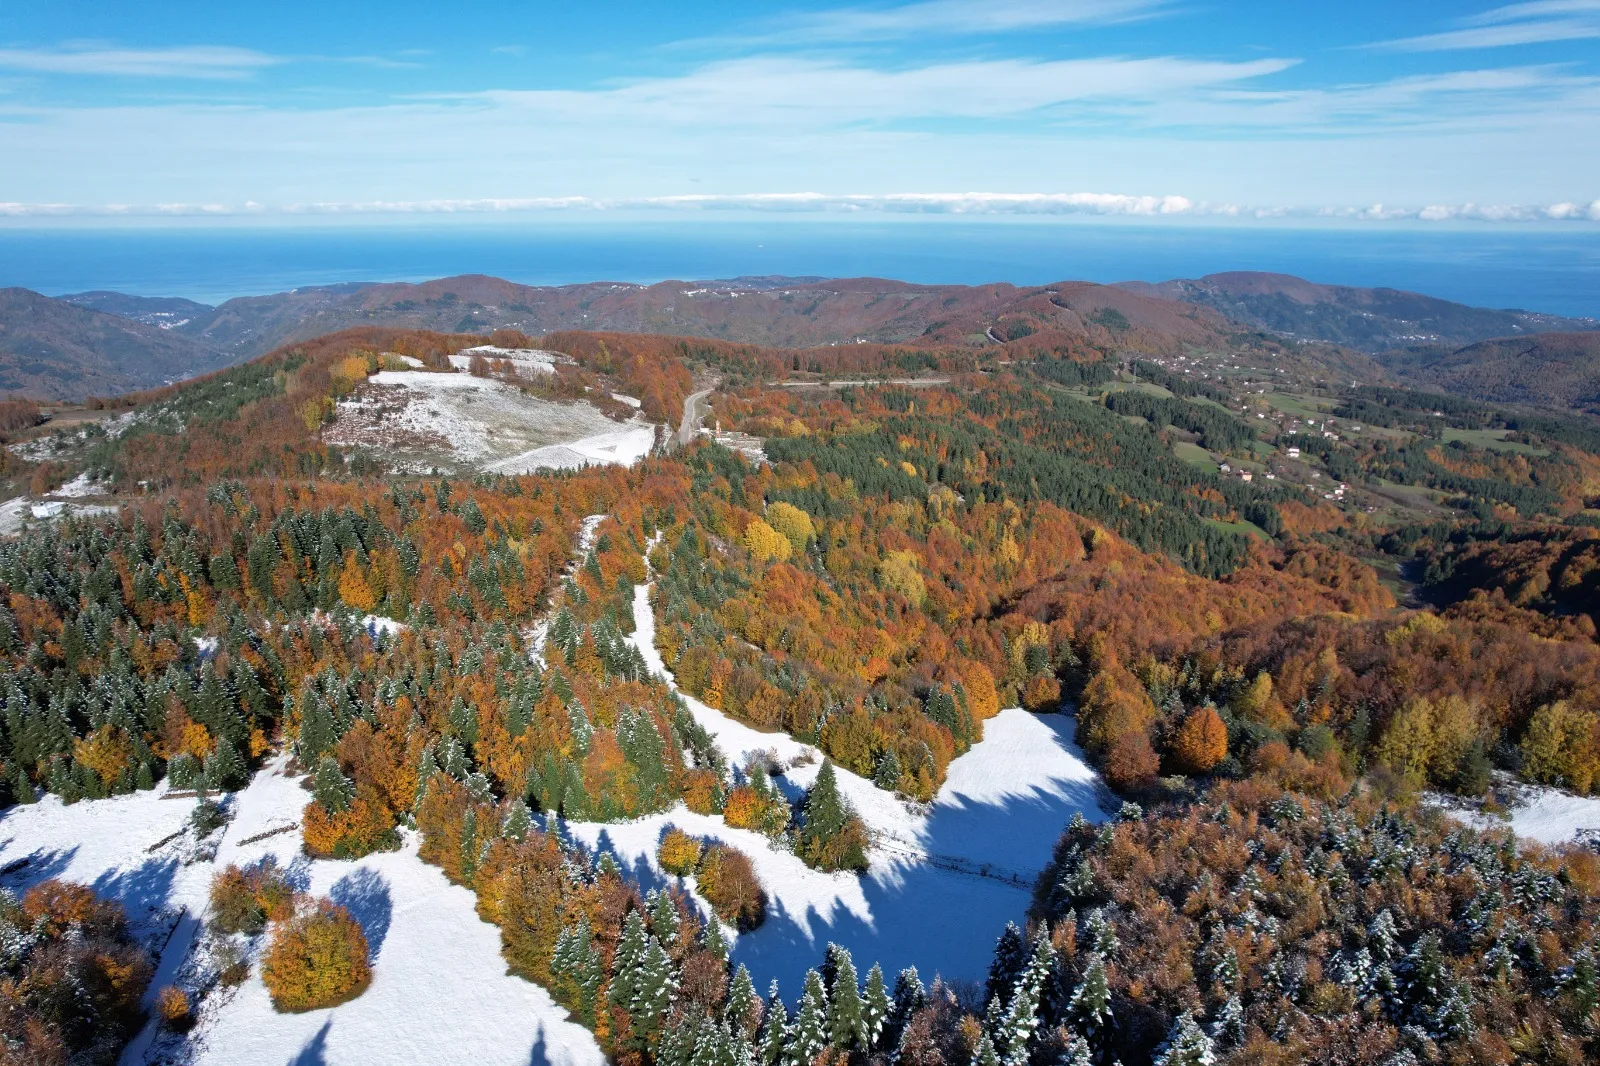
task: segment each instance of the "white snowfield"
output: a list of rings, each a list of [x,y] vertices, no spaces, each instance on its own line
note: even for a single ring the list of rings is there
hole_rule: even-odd
[[[1600,797],[1574,795],[1554,788],[1527,785],[1516,788],[1518,802],[1510,808],[1509,826],[1517,836],[1552,846],[1577,843],[1590,844],[1600,841]],[[1488,816],[1475,809],[1466,809],[1441,797],[1429,797],[1452,817],[1480,829],[1504,828],[1508,824],[1505,820]]]
[[[606,464],[630,465],[649,453],[655,439],[656,426],[639,418],[619,424],[588,402],[558,403],[531,396],[501,381],[460,373],[407,370],[378,372],[336,407],[335,421],[323,433],[329,443],[346,447],[365,447],[386,455],[402,468],[425,469],[433,465],[458,465],[512,474]],[[530,368],[552,353],[528,352]],[[471,357],[456,356],[463,367]]]
[[[830,940],[850,948],[862,972],[877,960],[888,975],[915,964],[926,980],[981,981],[986,976],[995,942],[1006,922],[1022,920],[1036,875],[1049,860],[1054,843],[1076,811],[1095,822],[1107,817],[1100,804],[1103,786],[1072,741],[1072,719],[1060,714],[1038,715],[1010,707],[986,723],[984,739],[951,764],[946,782],[927,810],[919,810],[843,768],[835,767],[840,788],[866,823],[873,838],[867,875],[824,874],[777,850],[759,833],[728,828],[719,817],[698,816],[683,807],[626,825],[566,823],[570,837],[612,853],[645,883],[666,884],[670,879],[655,862],[655,848],[669,824],[700,837],[732,843],[750,856],[770,899],[764,926],[737,938],[731,958],[748,966],[760,987],[777,977],[788,1000],[798,995],[805,970],[819,964]],[[742,765],[752,754],[770,753],[784,765],[807,759],[775,780],[793,797],[813,782],[822,765],[819,751],[786,735],[762,733],[679,691],[698,722],[712,734],[732,765]],[[635,588],[633,641],[650,668],[678,689],[654,644],[655,622],[647,587]]]
[[[10,536],[20,533],[30,521],[46,521],[68,515],[91,516],[114,513],[118,510],[117,505],[108,503],[82,503],[83,499],[103,496],[108,490],[89,478],[85,472],[49,492],[39,501],[23,495],[0,503],[0,536]]]
[[[488,345],[463,350],[450,358],[451,365],[459,369],[468,369],[473,357],[480,355],[491,361],[507,360],[522,374],[552,374],[558,363],[572,363],[572,359],[564,354],[552,351],[536,349],[514,349]]]
[[[150,792],[65,806],[54,796],[0,814],[0,879],[19,892],[50,876],[86,883],[127,907],[137,933],[162,956],[151,993],[167,982],[184,986],[198,960],[195,954],[212,874],[228,863],[250,864],[273,854],[301,887],[343,902],[364,925],[373,959],[373,983],[361,997],[333,1009],[288,1015],[274,1011],[256,965],[246,983],[233,990],[219,988],[201,1006],[198,1026],[185,1045],[148,1028],[124,1051],[122,1066],[177,1062],[201,1066],[249,1066],[286,1064],[444,1066],[602,1066],[605,1058],[589,1032],[574,1023],[541,987],[507,974],[496,929],[476,917],[473,895],[416,858],[416,837],[408,834],[403,849],[354,862],[312,861],[301,855],[300,814],[310,797],[297,780],[284,775],[282,758],[265,767],[233,801],[236,812],[213,859],[204,858],[184,829],[195,801],[168,798],[165,783]],[[182,834],[153,851],[147,849],[175,834]],[[261,833],[287,830],[246,844]]]

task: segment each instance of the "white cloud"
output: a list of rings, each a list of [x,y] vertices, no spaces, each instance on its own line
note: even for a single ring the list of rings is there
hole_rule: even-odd
[[[807,14],[781,20],[783,37],[792,41],[832,41],[851,42],[940,34],[965,35],[1004,33],[1062,25],[1119,23],[1149,17],[1171,6],[1171,0],[926,0],[895,6],[857,6]]]
[[[34,73],[200,79],[224,79],[241,78],[285,60],[249,49],[221,46],[180,46],[145,49],[80,44],[53,49],[0,49],[0,68]]]
[[[1328,218],[1372,222],[1416,221],[1427,222],[1471,221],[1490,222],[1600,221],[1600,198],[1587,205],[1566,202],[1544,206],[1480,204],[1405,206],[1378,204],[1311,207],[1212,203],[1177,195],[1090,193],[1016,193],[1002,192],[846,194],[805,192],[601,198],[576,196],[291,203],[273,207],[250,201],[238,205],[172,203],[88,206],[53,203],[0,202],[0,217],[317,216],[580,213],[631,211],[688,212],[742,212],[788,214],[911,214],[934,215],[1162,217],[1284,219]]]
[[[1372,47],[1394,51],[1437,51],[1479,49],[1600,38],[1600,0],[1533,0],[1498,8],[1456,21],[1457,29],[1379,43]]]
[[[935,64],[903,69],[880,69],[823,59],[760,56],[710,64],[680,76],[645,80],[602,90],[492,91],[454,99],[482,99],[554,120],[592,121],[605,118],[642,122],[731,125],[785,123],[828,124],[936,119],[987,119],[1021,115],[1080,101],[1146,101],[1266,76],[1294,66],[1294,59],[1261,59],[1235,63],[1174,58],[1105,58],[1051,61],[1016,59]]]

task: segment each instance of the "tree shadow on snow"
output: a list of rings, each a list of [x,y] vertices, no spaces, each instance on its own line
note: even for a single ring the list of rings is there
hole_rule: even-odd
[[[67,869],[79,850],[78,845],[62,850],[39,849],[24,855],[13,854],[8,841],[0,845],[0,883],[21,893],[42,881],[62,875]]]
[[[877,961],[891,982],[899,969],[915,965],[926,983],[938,975],[957,982],[984,979],[996,939],[1008,921],[1021,921],[1029,905],[1035,877],[1049,860],[1054,843],[1076,812],[1095,822],[1106,818],[1096,777],[1084,781],[1058,775],[1045,782],[1016,787],[998,797],[976,798],[949,789],[930,811],[918,847],[925,859],[876,848],[871,871],[856,879],[842,873],[837,899],[807,900],[803,905],[784,906],[782,886],[769,886],[769,913],[762,927],[737,939],[731,961],[747,965],[761,988],[776,976],[787,999],[798,995],[806,969],[820,964],[830,941],[849,948],[862,975]],[[1059,744],[1062,756],[1081,756],[1071,739],[1073,720],[1065,715],[1041,715],[1037,720],[1051,731],[1038,742]],[[884,843],[900,849],[905,844],[890,840]]]
[[[286,1066],[327,1066],[326,1051],[327,1038],[333,1021],[329,1018],[307,1044],[287,1062]]]
[[[546,1045],[544,1030],[541,1026],[529,1051],[527,1066],[551,1066],[551,1064]]]
[[[346,908],[361,925],[368,943],[368,964],[376,963],[392,921],[393,905],[389,884],[381,874],[370,869],[361,868],[351,872],[335,883],[330,893],[332,901]]]
[[[131,870],[111,870],[100,875],[91,886],[99,896],[116,900],[122,905],[131,921],[138,922],[140,918],[162,909],[167,905],[179,865],[177,857],[150,858],[136,868]]]

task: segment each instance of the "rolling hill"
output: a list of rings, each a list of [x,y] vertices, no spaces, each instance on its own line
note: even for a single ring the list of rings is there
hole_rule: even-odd
[[[1231,272],[1159,283],[1129,282],[1119,286],[1136,293],[1209,307],[1241,325],[1298,339],[1323,341],[1372,353],[1427,344],[1455,350],[1488,339],[1553,332],[1600,331],[1600,320],[1567,318],[1525,311],[1476,308],[1433,297],[1387,288],[1360,288],[1318,284],[1288,275],[1254,272]]]
[[[890,343],[986,343],[1057,329],[1073,337],[1146,344],[1214,340],[1226,324],[1218,315],[1175,309],[1168,303],[1109,287],[1076,282],[1030,289],[1004,284],[980,286],[924,286],[878,279],[833,280],[760,278],[692,282],[670,281],[647,286],[608,283],[536,288],[476,274],[415,284],[341,285],[231,300],[177,328],[184,334],[238,359],[259,354],[285,343],[355,326],[375,325],[452,332],[486,332],[502,327],[534,334],[570,329],[693,336],[780,347],[802,347],[863,341]]]
[[[1600,332],[1545,333],[1530,337],[1497,338],[1450,351],[1424,350],[1388,353],[1378,358],[1391,372],[1411,382],[1464,397],[1491,402],[1581,408],[1600,411]]]
[[[232,361],[214,349],[183,334],[45,296],[25,289],[0,289],[0,392],[25,394],[40,399],[74,399],[132,391],[186,378],[223,366]]]

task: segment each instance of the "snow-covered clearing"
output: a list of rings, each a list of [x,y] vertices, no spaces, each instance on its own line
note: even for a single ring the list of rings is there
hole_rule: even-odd
[[[485,468],[507,473],[524,473],[541,467],[564,468],[606,463],[632,463],[647,453],[654,441],[655,426],[644,422],[617,423],[589,402],[558,403],[531,396],[504,382],[465,374],[406,370],[377,372],[337,406],[335,420],[323,433],[326,440],[341,447],[373,449],[399,469],[424,470],[434,466]]]
[[[126,1051],[123,1066],[167,1061],[215,1066],[293,1063],[364,1066],[369,1063],[600,1066],[604,1058],[590,1033],[569,1019],[542,988],[506,974],[496,930],[476,917],[473,896],[418,859],[414,834],[401,850],[353,862],[311,861],[301,855],[300,812],[310,797],[278,758],[231,800],[235,814],[223,831],[213,860],[206,856],[217,835],[200,844],[185,830],[194,800],[165,798],[168,788],[64,807],[54,796],[0,814],[0,879],[17,891],[53,875],[88,884],[127,907],[138,935],[163,957],[152,990],[167,982],[185,985],[196,977],[198,933],[212,874],[223,863],[249,864],[274,855],[300,886],[345,904],[364,925],[373,957],[374,982],[360,998],[329,1010],[287,1016],[273,1011],[257,968],[238,989],[217,988],[201,1005],[199,1025],[184,1043],[147,1029]]]
[[[878,960],[889,971],[915,964],[927,979],[938,973],[951,980],[978,981],[986,975],[995,940],[1007,921],[1022,919],[1035,875],[1049,860],[1054,842],[1075,812],[1102,821],[1102,786],[1071,740],[1072,720],[1063,714],[1037,715],[1012,707],[985,724],[985,738],[952,764],[945,784],[927,810],[916,809],[857,775],[837,768],[840,787],[868,826],[873,838],[870,871],[862,877],[816,872],[753,832],[728,828],[719,817],[698,816],[682,808],[625,825],[566,824],[567,834],[587,845],[610,851],[646,883],[664,884],[668,879],[655,863],[655,848],[667,825],[734,844],[750,856],[769,895],[769,916],[762,928],[737,938],[732,958],[749,966],[760,987],[778,977],[788,999],[798,994],[805,969],[818,964],[828,941],[850,948],[863,968]],[[821,764],[818,751],[787,736],[753,730],[680,691],[696,720],[711,733],[732,764],[740,765],[752,754],[769,753],[789,769],[776,781],[794,796],[814,781]],[[654,645],[655,624],[647,586],[635,589],[633,641],[651,668],[677,687]]]
[[[552,374],[558,363],[572,363],[571,358],[559,352],[536,349],[515,349],[486,345],[463,350],[450,358],[451,365],[459,369],[469,368],[472,357],[480,355],[489,360],[496,361],[502,360],[510,362],[522,374]]]
[[[1576,843],[1593,844],[1600,841],[1600,797],[1574,795],[1554,788],[1530,785],[1517,785],[1502,791],[1510,791],[1516,797],[1508,809],[1509,820],[1484,813],[1476,806],[1464,806],[1458,801],[1442,796],[1430,796],[1429,800],[1435,803],[1452,817],[1480,829],[1504,828],[1508,825],[1518,836],[1552,846]]]
[[[36,500],[25,495],[0,503],[0,537],[18,534],[31,522],[44,522],[67,515],[92,516],[117,512],[118,506],[113,503],[84,503],[82,500],[104,496],[106,490],[86,474],[81,474]]]

